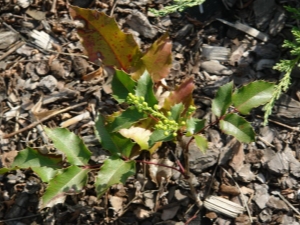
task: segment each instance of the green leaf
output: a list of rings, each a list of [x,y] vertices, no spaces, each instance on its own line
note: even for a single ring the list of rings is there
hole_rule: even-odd
[[[186,126],[187,136],[190,136],[197,133],[205,127],[205,120],[202,120],[195,118],[192,117],[190,118],[186,121]]]
[[[153,82],[148,72],[146,70],[137,82],[136,91],[135,95],[137,96],[141,96],[145,98],[145,102],[149,103],[148,104],[148,106],[152,107],[156,104],[158,103],[153,91]]]
[[[164,133],[166,132],[163,130],[157,129],[159,130],[155,130],[150,137],[149,142],[150,149],[156,142],[165,141],[169,141],[174,140],[174,136],[171,134],[166,136]]]
[[[172,43],[168,34],[169,33],[165,33],[165,34],[155,41],[142,58],[142,60],[145,66],[147,71],[148,71],[154,82],[158,82],[162,80],[163,78],[167,77],[170,72],[170,70],[172,66]]]
[[[216,97],[213,99],[212,104],[212,112],[218,117],[220,117],[225,114],[229,106],[230,106],[232,102],[231,95],[232,97],[233,86],[233,82],[229,82],[231,83],[228,83],[219,88],[216,94]]]
[[[266,103],[270,100],[274,91],[274,84],[272,83],[267,82],[263,81],[257,81],[250,83],[247,85],[242,87],[236,91],[233,95],[233,103],[235,107],[240,113],[245,115],[249,113],[251,109],[257,107]]]
[[[126,162],[121,159],[117,157],[111,157],[107,159],[106,159],[97,176],[96,177],[95,186],[97,193],[98,197],[101,197],[112,185],[116,184],[121,183],[125,184],[126,180],[131,176],[135,174],[135,161],[126,161]]]
[[[235,138],[241,142],[248,143],[253,142],[255,139],[255,134],[249,122],[248,122],[243,118],[235,114],[228,114],[221,120],[220,121],[220,127],[224,133],[234,136]]]
[[[31,167],[32,170],[40,177],[42,181],[47,183],[54,177],[56,176],[59,171],[59,170],[48,167]]]
[[[178,122],[182,113],[184,109],[184,107],[182,103],[178,103],[180,104],[177,104],[173,106],[172,105],[171,112],[171,118],[176,121]]]
[[[195,141],[197,146],[202,152],[206,152],[206,151],[208,147],[208,142],[206,138],[200,135],[194,135]]]
[[[54,146],[65,154],[68,162],[74,165],[86,165],[90,159],[91,153],[81,139],[76,135],[68,130],[69,129],[61,128],[50,129],[46,127],[44,128],[46,133],[53,142]]]
[[[19,169],[17,167],[9,168],[4,168],[6,167],[0,169],[0,173],[1,175],[14,170]]]
[[[133,124],[144,118],[144,114],[143,112],[139,112],[135,107],[130,107],[128,108],[115,118],[115,120],[110,124],[109,125],[109,130],[110,128],[111,132],[115,132],[119,130],[124,128],[128,128]]]
[[[11,167],[17,167],[26,169],[32,167],[47,167],[56,168],[54,169],[62,168],[62,156],[60,155],[49,154],[45,155],[46,154],[41,154],[39,151],[28,147],[27,149],[21,150],[15,158],[13,163],[12,163]]]
[[[89,170],[80,168],[74,165],[73,165],[65,169],[64,169],[64,170],[50,181],[48,187],[40,201],[40,208],[51,207],[56,204],[61,203],[63,203],[65,199],[66,193],[80,193],[82,189],[86,184],[88,176],[87,177]]]
[[[125,102],[127,97],[129,93],[134,93],[134,88],[136,84],[136,82],[131,79],[130,75],[121,70],[116,70],[115,75],[114,73],[113,79],[111,85],[112,85],[113,97],[120,103]]]
[[[142,54],[139,48],[132,35],[133,34],[126,34],[120,30],[114,18],[107,16],[104,12],[100,12],[96,10],[85,9],[73,6],[70,6],[70,14],[74,20],[79,20],[83,22],[84,26],[83,28],[78,28],[77,30],[82,39],[82,43],[86,50],[88,54],[90,61],[96,62],[100,57],[104,65],[113,67],[118,69],[122,69],[128,72],[130,70],[136,66],[137,62],[139,62]]]
[[[105,122],[103,116],[99,115],[98,119],[97,119],[95,127],[96,129],[96,134],[99,139],[101,144],[103,148],[109,151],[112,155],[116,155],[118,156],[122,155],[127,157],[131,154],[129,154],[129,151],[130,153],[133,146],[135,144],[130,141],[132,140],[123,137],[118,133],[113,133],[105,126]]]

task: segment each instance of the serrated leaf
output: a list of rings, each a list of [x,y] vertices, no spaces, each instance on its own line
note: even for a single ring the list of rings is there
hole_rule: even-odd
[[[39,177],[42,181],[48,183],[51,179],[56,176],[59,170],[48,167],[31,167],[31,168]]]
[[[79,20],[83,22],[85,27],[76,29],[77,30],[82,39],[82,43],[86,50],[88,54],[90,61],[96,62],[100,57],[104,65],[113,67],[118,69],[122,69],[128,72],[133,67],[139,62],[142,54],[139,48],[132,35],[133,34],[126,34],[120,30],[115,20],[104,13],[96,10],[85,9],[73,6],[70,6],[70,14],[74,20]]]
[[[218,89],[218,90],[215,97],[212,102],[212,112],[218,117],[220,117],[226,113],[226,111],[231,104],[232,102],[232,96],[233,86],[233,82],[229,82]]]
[[[184,107],[182,103],[178,103],[180,104],[174,104],[176,105],[172,106],[170,112],[171,110],[171,118],[176,121],[178,122],[182,113],[184,109]]]
[[[96,131],[95,130],[97,138],[98,137],[103,148],[109,151],[112,155],[116,155],[118,156],[122,155],[128,157],[132,147],[133,147],[134,143],[133,143],[128,139],[123,137],[118,133],[113,133],[105,126],[105,122],[103,116],[99,115],[98,119],[97,119],[95,127]]]
[[[141,96],[145,98],[145,102],[147,102],[150,107],[152,107],[156,104],[158,103],[153,91],[153,82],[148,72],[146,70],[142,76],[141,76],[137,82],[137,84],[135,94],[137,96]]]
[[[73,165],[65,169],[64,170],[50,181],[48,187],[45,192],[41,199],[40,204],[40,208],[51,207],[59,203],[63,203],[65,200],[66,193],[71,194],[73,194],[80,193],[82,189],[86,184],[88,176],[87,175],[90,170],[80,168],[74,165]]]
[[[11,167],[25,168],[36,167],[49,167],[57,169],[62,167],[61,162],[62,164],[62,156],[60,155],[47,154],[42,154],[37,150],[28,147],[27,149],[21,150],[15,158],[13,163],[12,163]]]
[[[186,121],[186,126],[187,136],[190,136],[197,133],[205,127],[205,120],[202,120],[195,118],[192,117],[190,118]]]
[[[184,105],[185,109],[186,110],[189,106],[193,104],[193,99],[192,94],[195,87],[194,82],[192,77],[190,77],[182,82],[175,90],[176,91],[171,92],[171,94],[165,100],[163,107],[164,110],[169,111],[173,105],[180,103],[181,103]]]
[[[119,130],[120,134],[125,137],[134,140],[141,148],[141,150],[146,150],[149,148],[148,141],[151,134],[152,134],[151,131],[144,128],[138,127],[131,127],[128,129],[123,129]]]
[[[174,136],[171,134],[167,135],[167,137],[164,133],[166,132],[163,130],[157,129],[159,130],[155,130],[151,135],[148,144],[149,142],[149,146],[151,147],[156,143],[162,141],[170,141],[174,139]]]
[[[96,175],[95,187],[97,192],[97,196],[100,197],[113,185],[116,184],[121,183],[125,184],[126,180],[131,176],[135,174],[135,162],[133,161],[126,161],[126,162],[119,158],[115,157],[111,157],[107,159],[106,159],[97,176]]]
[[[127,100],[126,99],[129,93],[134,93],[134,88],[136,84],[136,82],[132,80],[130,75],[125,72],[121,70],[116,70],[113,78],[111,83],[113,92],[113,97],[120,103],[121,103]]]
[[[194,135],[195,141],[196,144],[199,149],[203,152],[205,152],[207,150],[208,146],[208,142],[206,138],[200,135]]]
[[[172,43],[168,34],[169,33],[165,33],[165,34],[155,41],[142,58],[142,60],[147,70],[152,78],[154,82],[158,82],[164,78],[167,77],[170,71],[172,64]]]
[[[220,127],[224,133],[234,136],[235,138],[241,142],[248,143],[253,142],[255,139],[255,133],[250,123],[240,116],[235,114],[228,114],[221,120],[220,121]]]
[[[65,128],[60,128],[50,129],[46,127],[44,127],[44,129],[49,138],[52,140],[55,147],[56,148],[61,151],[66,155],[67,159],[68,162],[74,165],[86,165],[90,159],[91,153],[82,140],[76,135]]]
[[[267,82],[263,81],[254,81],[256,82],[249,83],[249,84],[238,89],[233,95],[232,99],[235,107],[240,113],[245,115],[249,114],[250,110],[266,103],[270,100],[274,91],[274,84],[272,83]]]
[[[109,130],[110,128],[111,132],[115,132],[121,129],[128,128],[133,124],[144,118],[144,113],[140,112],[134,107],[129,107],[131,108],[128,108],[115,118],[113,122],[109,125]]]

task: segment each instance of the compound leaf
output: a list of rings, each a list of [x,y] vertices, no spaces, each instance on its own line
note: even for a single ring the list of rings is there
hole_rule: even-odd
[[[107,159],[106,159],[97,176],[96,177],[95,185],[98,197],[101,197],[112,185],[116,184],[121,183],[125,184],[126,180],[131,176],[135,174],[135,162],[133,161],[124,161],[121,159],[117,157],[111,157]]]
[[[65,169],[64,170],[50,181],[48,187],[45,192],[42,198],[41,199],[39,207],[41,208],[50,207],[54,206],[55,204],[62,203],[65,201],[66,194],[75,194],[79,193],[86,184],[89,170],[80,168],[74,165],[73,165]]]
[[[255,137],[255,134],[252,127],[249,122],[248,122],[243,118],[239,115],[230,113],[225,116],[221,121],[220,119],[220,127],[224,133],[234,136],[235,138],[241,142],[248,143],[253,142]]]
[[[272,83],[267,82],[263,81],[254,81],[256,82],[249,83],[249,84],[238,89],[233,95],[232,99],[235,107],[240,113],[245,115],[249,114],[250,110],[266,103],[270,100],[274,91],[274,84]]]
[[[226,84],[219,88],[216,94],[216,97],[213,99],[212,104],[212,112],[218,117],[220,117],[225,114],[226,111],[231,104],[232,102],[232,98],[231,100],[233,88],[233,82],[230,82]]]
[[[53,142],[54,146],[65,154],[68,162],[74,165],[86,165],[90,159],[91,153],[86,146],[82,140],[76,135],[65,128],[60,128],[50,129],[46,127],[44,127],[45,131],[48,136]]]

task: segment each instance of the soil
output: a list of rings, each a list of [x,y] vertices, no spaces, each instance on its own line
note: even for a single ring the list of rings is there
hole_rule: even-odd
[[[84,54],[84,49],[76,32],[76,24],[70,17],[68,9],[69,4],[104,12],[114,17],[122,30],[131,33],[144,51],[165,32],[169,32],[172,42],[173,63],[171,71],[166,80],[167,86],[172,89],[186,78],[192,77],[195,82],[194,100],[197,107],[196,117],[212,121],[211,103],[218,88],[232,80],[237,88],[257,79],[276,82],[284,75],[272,68],[281,59],[291,59],[290,50],[282,48],[283,40],[294,40],[290,29],[299,23],[283,6],[300,7],[298,1],[268,0],[207,0],[201,7],[197,6],[161,17],[156,17],[147,9],[152,8],[158,9],[173,3],[167,0],[139,1],[119,0],[101,1],[34,0],[0,0],[0,147],[1,167],[9,167],[17,152],[29,146],[44,153],[57,152],[43,131],[43,125],[51,128],[65,127],[81,137],[92,153],[91,164],[102,164],[109,154],[102,148],[94,134],[95,119],[99,113],[109,115],[119,107],[111,95],[111,81],[113,70],[94,75],[100,65],[90,62]],[[90,174],[88,183],[80,194],[68,194],[64,203],[45,209],[39,209],[39,200],[47,187],[31,169],[13,171],[0,175],[0,224],[16,225],[39,224],[139,224],[143,225],[158,224],[221,224],[300,224],[299,201],[300,160],[299,143],[300,110],[299,71],[294,70],[290,88],[276,103],[268,125],[263,127],[263,112],[260,107],[245,118],[251,122],[257,134],[256,141],[250,144],[242,144],[224,134],[216,127],[212,127],[203,134],[209,139],[209,150],[205,153],[193,146],[190,150],[189,164],[191,172],[189,182],[174,171],[165,170],[167,180],[155,183],[149,173],[149,168],[142,164],[138,166],[136,174],[128,179],[126,184],[115,185],[99,200],[95,191],[94,180],[95,174]],[[155,155],[157,162],[168,165],[174,163],[176,159],[183,160],[181,146],[171,143],[162,146]],[[150,158],[149,153],[142,152],[140,158]]]

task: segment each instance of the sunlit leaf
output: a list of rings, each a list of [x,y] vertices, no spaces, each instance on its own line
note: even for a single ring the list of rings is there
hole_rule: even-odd
[[[133,161],[124,161],[121,159],[117,157],[111,157],[107,159],[106,159],[97,176],[96,177],[95,186],[97,193],[98,197],[101,197],[112,185],[116,184],[121,183],[125,184],[126,180],[131,176],[135,174],[135,162]]]
[[[67,159],[68,162],[74,165],[86,165],[90,159],[91,153],[82,140],[76,135],[65,128],[60,128],[50,129],[46,127],[45,126],[45,131],[49,138],[52,140],[55,147],[66,155]]]
[[[185,111],[191,104],[192,106],[193,102],[192,94],[195,87],[194,82],[192,77],[191,77],[183,81],[181,85],[174,90],[176,91],[171,92],[170,96],[166,98],[164,104],[163,109],[166,109],[164,110],[169,111],[173,105],[181,103],[185,106]]]
[[[229,82],[218,89],[218,90],[215,97],[212,102],[212,112],[218,117],[223,116],[230,105],[231,105],[232,101],[233,82]]]
[[[83,169],[78,167],[74,165],[73,165],[65,169],[64,170],[50,181],[48,187],[45,192],[41,199],[39,208],[51,207],[55,205],[60,203],[64,203],[66,195],[67,194],[75,194],[80,193],[82,189],[86,184],[88,176],[87,175],[89,171],[88,169]]]
[[[48,182],[54,177],[56,176],[59,171],[59,170],[48,167],[31,167],[31,168],[39,177],[42,181],[47,183]]]
[[[104,12],[100,12],[96,10],[85,9],[73,6],[70,6],[70,14],[74,20],[78,20],[84,23],[84,28],[78,28],[78,33],[82,39],[82,43],[86,50],[89,57],[90,61],[96,62],[99,57],[104,65],[114,67],[129,72],[132,67],[134,68],[136,64],[140,61],[141,55],[139,48],[132,35],[133,34],[126,34],[120,30],[114,18],[107,16]]]
[[[165,34],[155,41],[150,48],[145,54],[142,58],[142,60],[145,66],[148,71],[154,82],[157,82],[166,77],[167,77],[170,71],[172,64],[172,44],[170,38],[166,32]]]
[[[171,111],[171,115],[172,119],[178,122],[180,118],[181,114],[184,109],[184,107],[182,103],[178,103],[180,104],[177,104],[173,106],[172,107],[170,111]]]
[[[149,141],[149,146],[152,147],[156,142],[165,141],[170,141],[174,139],[174,136],[171,134],[165,135],[165,131],[163,130],[157,129],[159,130],[155,130],[151,135]]]
[[[145,150],[149,148],[148,142],[149,138],[152,133],[151,131],[140,127],[131,127],[128,129],[123,129],[119,130],[119,131],[124,137],[129,138],[135,141],[141,148],[141,150]]]
[[[220,127],[223,132],[229,135],[231,135],[241,142],[249,143],[254,141],[255,135],[255,134],[252,127],[250,123],[240,116],[236,114],[227,114],[220,122]]]
[[[249,114],[250,110],[266,103],[270,100],[274,91],[274,84],[272,83],[267,82],[263,81],[254,81],[256,82],[249,83],[249,84],[238,89],[233,95],[233,96],[232,100],[235,107],[240,113],[245,115]]]
[[[206,138],[200,135],[194,135],[195,141],[196,144],[199,149],[203,152],[205,152],[207,150],[208,146],[208,142]]]

